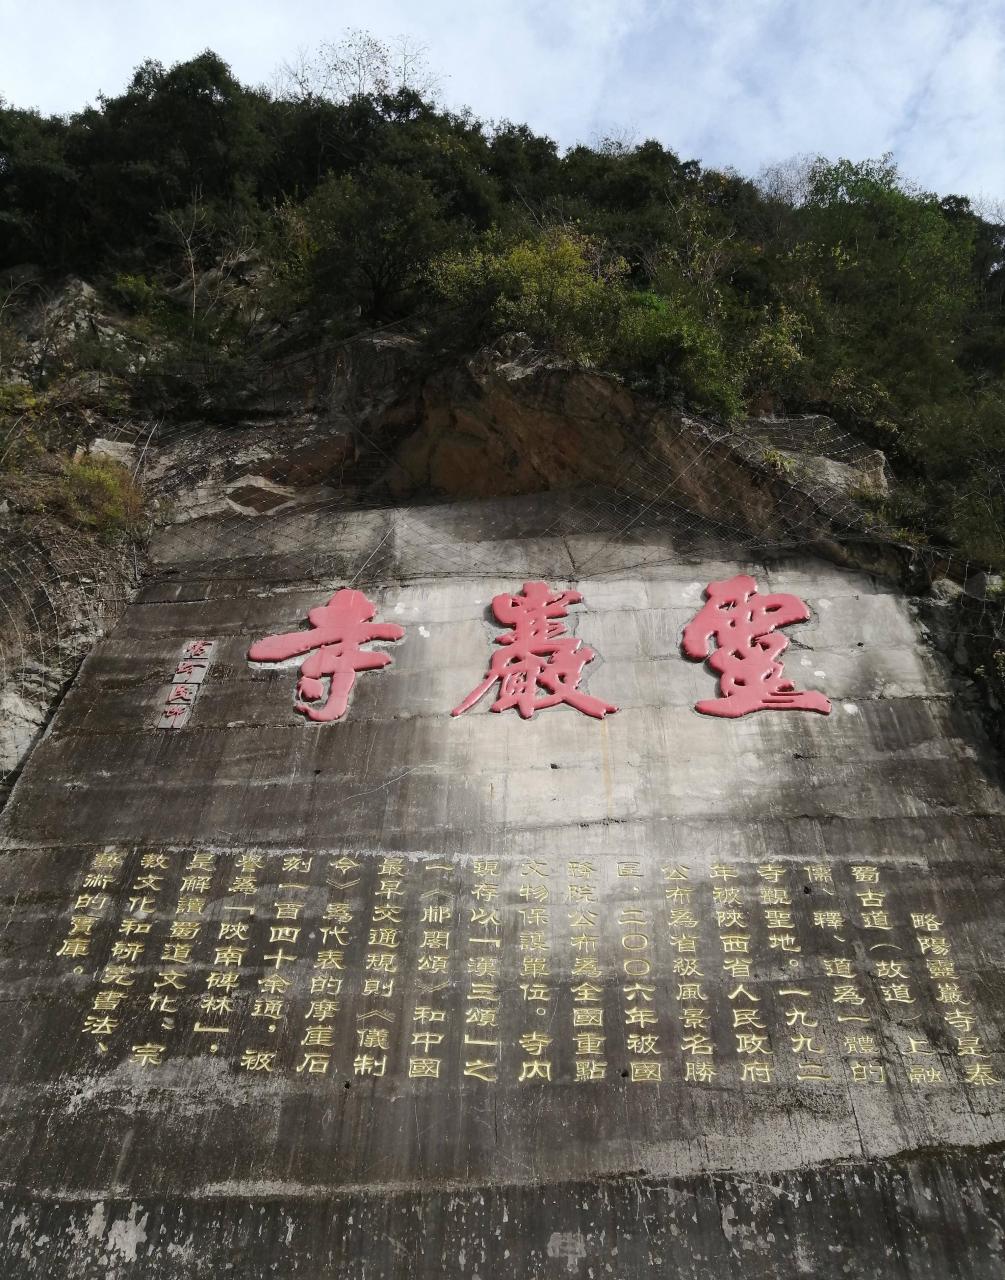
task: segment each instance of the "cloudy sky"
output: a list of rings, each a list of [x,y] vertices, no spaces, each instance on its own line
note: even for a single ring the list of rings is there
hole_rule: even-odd
[[[567,145],[613,133],[622,138],[656,137],[683,156],[753,174],[763,166],[803,152],[862,159],[893,151],[904,172],[932,190],[1004,198],[1005,189],[1005,0],[494,0],[275,0],[0,0],[0,95],[16,104],[65,113],[123,87],[136,63],[150,56],[169,64],[211,47],[247,82],[269,82],[278,64],[350,27],[363,26],[385,40],[403,33],[426,45],[448,106],[470,106],[481,118],[521,120]]]

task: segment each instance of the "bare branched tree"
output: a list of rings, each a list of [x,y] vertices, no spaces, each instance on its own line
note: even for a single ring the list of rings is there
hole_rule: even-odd
[[[795,155],[785,160],[763,167],[754,180],[755,186],[765,198],[785,203],[797,208],[805,203],[810,193],[812,170],[820,157],[804,153]]]
[[[984,194],[979,194],[971,199],[971,206],[974,213],[987,223],[997,226],[1005,226],[1005,199]]]
[[[591,139],[591,148],[606,156],[621,157],[629,155],[638,145],[638,131],[633,124],[610,126],[602,132],[594,133]]]
[[[285,98],[297,101],[308,101],[315,97],[328,97],[327,93],[322,91],[324,86],[318,86],[314,56],[303,46],[299,46],[292,58],[284,62],[274,71],[269,85],[270,91],[275,98]]]
[[[196,189],[183,209],[162,211],[162,224],[178,255],[178,284],[184,291],[190,326],[190,340],[194,340],[198,328],[214,323],[218,326],[237,307],[236,278],[238,270],[255,254],[256,246],[250,231],[244,224],[223,237],[213,228],[200,190]],[[209,270],[202,267],[207,261],[213,261]]]
[[[439,88],[438,77],[431,71],[427,58],[427,47],[408,35],[400,35],[390,46],[362,28],[347,29],[339,41],[322,41],[314,52],[300,48],[292,60],[282,65],[275,80],[277,92],[301,100],[347,101],[359,96],[377,96],[408,89],[425,97],[434,97]]]
[[[428,46],[403,33],[396,38],[391,48],[392,88],[412,91],[429,100],[437,99],[441,90],[440,77],[431,69],[428,60]]]
[[[55,367],[59,365],[64,357],[66,344],[72,336],[75,316],[72,301],[57,289],[47,287],[39,290],[38,308],[33,322],[34,334],[30,347],[32,362],[28,374],[31,384],[37,389],[43,386]]]
[[[196,189],[189,203],[183,210],[163,211],[163,222],[181,255],[182,277],[187,287],[189,299],[191,332],[194,336],[197,312],[198,284],[198,264],[200,252],[205,249],[207,241],[207,217],[200,190]]]

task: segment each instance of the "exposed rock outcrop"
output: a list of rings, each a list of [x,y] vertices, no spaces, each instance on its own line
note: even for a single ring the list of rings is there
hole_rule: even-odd
[[[43,732],[59,700],[85,656],[118,619],[137,583],[137,562],[127,547],[114,549],[85,536],[74,537],[56,525],[37,522],[30,530],[0,524],[0,729],[0,808],[30,750]]]
[[[638,396],[612,376],[543,359],[534,352],[503,344],[460,366],[435,373],[423,383],[414,429],[399,443],[386,476],[391,491],[400,498],[430,492],[457,497],[499,497],[588,484],[612,486],[644,502],[679,505],[716,526],[728,528],[762,543],[833,538],[867,529],[867,516],[858,498],[886,491],[883,454],[853,442],[825,417],[749,421],[729,428]]]
[[[728,426],[682,412],[637,393],[613,376],[547,358],[517,334],[463,362],[432,360],[421,342],[384,332],[268,364],[216,423],[136,423],[112,439],[92,440],[90,453],[126,462],[142,478],[157,524],[185,528],[188,541],[199,540],[200,521],[268,521],[306,507],[316,510],[445,496],[462,499],[601,488],[657,518],[682,513],[711,531],[761,547],[812,546],[838,559],[904,577],[910,550],[893,548],[869,512],[869,499],[885,493],[889,481],[883,455],[850,438],[826,418],[752,419]],[[0,771],[16,769],[83,656],[122,606],[142,560],[124,548],[114,555],[96,544],[16,522],[8,525],[6,620],[1,626],[6,673]],[[69,333],[88,325],[107,328],[92,289],[72,286],[57,299]]]

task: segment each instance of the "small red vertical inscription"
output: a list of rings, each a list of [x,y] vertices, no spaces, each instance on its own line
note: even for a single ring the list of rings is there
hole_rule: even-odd
[[[490,709],[496,713],[515,707],[523,718],[531,718],[536,710],[565,703],[592,717],[601,718],[619,709],[613,705],[578,689],[585,668],[597,655],[576,636],[568,634],[561,620],[568,615],[568,606],[582,601],[582,595],[575,591],[554,592],[544,581],[525,582],[519,594],[498,594],[491,603],[496,621],[511,629],[495,637],[495,643],[504,647],[493,653],[486,678],[450,713],[456,717],[467,711],[498,682],[498,696]]]
[[[344,588],[336,592],[325,605],[308,610],[309,630],[290,632],[267,637],[254,643],[248,651],[249,661],[274,663],[284,661],[303,654],[311,654],[301,666],[294,707],[311,720],[323,722],[336,720],[345,715],[356,672],[382,668],[392,661],[390,654],[365,650],[360,646],[376,640],[393,641],[403,638],[404,629],[397,624],[372,622],[377,609],[361,591]]]
[[[813,691],[800,692],[784,674],[780,658],[790,641],[776,629],[809,619],[811,613],[804,602],[792,594],[759,595],[754,578],[740,574],[728,580],[710,583],[705,590],[706,602],[695,618],[684,627],[682,648],[687,657],[698,662],[708,658],[710,668],[720,676],[720,697],[697,702],[695,709],[705,715],[733,718],[764,710],[796,709],[830,714],[832,704],[823,694]]]

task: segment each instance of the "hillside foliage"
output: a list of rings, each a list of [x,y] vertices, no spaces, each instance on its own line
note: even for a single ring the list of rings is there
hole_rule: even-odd
[[[26,386],[42,402],[59,379],[95,367],[118,379],[116,395],[147,397],[172,360],[212,366],[217,377],[239,380],[265,332],[307,345],[377,326],[400,326],[425,337],[431,353],[454,358],[506,331],[520,330],[557,356],[609,370],[654,396],[725,419],[776,413],[825,413],[886,451],[901,481],[886,515],[917,540],[956,545],[972,558],[1005,563],[1005,227],[1000,216],[959,196],[928,193],[907,182],[891,160],[796,160],[752,180],[681,158],[658,141],[603,141],[563,151],[525,124],[483,121],[438,107],[418,56],[395,60],[373,39],[356,32],[268,88],[244,86],[211,51],[171,68],[144,62],[124,91],[63,119],[0,102],[0,281],[0,377],[0,418],[9,423]],[[124,319],[127,346],[77,334],[69,357],[26,360],[14,315],[40,288],[72,274],[91,282]],[[74,493],[91,493],[109,478],[75,476]],[[192,412],[165,393],[157,410]]]

